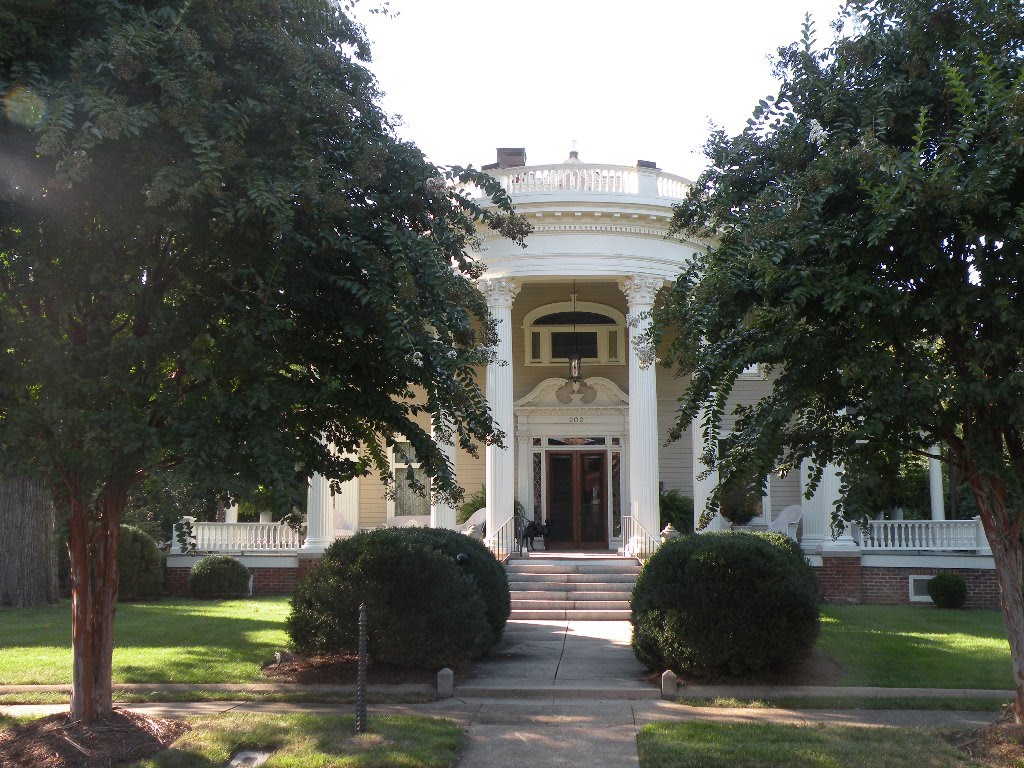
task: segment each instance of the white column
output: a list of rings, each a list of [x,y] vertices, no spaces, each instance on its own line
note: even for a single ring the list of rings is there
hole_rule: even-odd
[[[310,479],[307,493],[306,538],[302,550],[308,553],[322,553],[331,542],[333,538],[332,496],[329,482],[326,477],[315,473]]]
[[[805,495],[809,483],[810,473],[810,460],[804,459],[801,464],[800,475],[801,505],[803,509],[801,520],[802,537],[800,542],[806,554],[819,553],[824,542],[831,540],[831,515],[835,498],[826,487],[825,475],[811,499],[807,499]]]
[[[530,442],[528,416],[519,415],[516,433],[516,440],[518,471],[517,498],[523,505],[526,512],[527,520],[533,520],[538,510],[534,510],[533,477],[532,453]]]
[[[629,364],[629,441],[630,515],[655,537],[660,530],[658,483],[659,477],[659,444],[657,418],[655,351],[644,336],[652,324],[650,315],[657,292],[664,283],[663,278],[645,275],[635,275],[618,283],[628,302]]]
[[[237,523],[238,521],[239,508],[236,502],[225,508],[225,523]]]
[[[436,498],[432,500],[430,511],[430,526],[434,528],[443,528],[454,529],[456,525],[456,509],[450,504]],[[439,439],[437,418],[431,431],[452,472],[454,478],[456,470],[456,454],[455,447],[447,440]],[[450,424],[442,424],[449,428],[443,431],[450,432]],[[443,415],[438,418],[448,421]]]
[[[929,458],[929,476],[931,516],[932,520],[944,520],[945,518],[941,460],[936,458]],[[932,453],[937,456],[941,454],[941,447],[937,445],[932,448]]]
[[[705,509],[707,502],[718,482],[718,474],[717,469],[712,469],[706,478],[702,476],[709,468],[702,458],[704,451],[702,425],[706,417],[706,410],[702,409],[701,414],[691,422],[693,463],[694,531],[699,531],[699,520]],[[716,514],[703,531],[707,532],[727,529],[728,525],[720,514]]]
[[[520,288],[513,280],[505,278],[493,278],[479,281],[478,286],[486,298],[489,311],[496,324],[497,340],[495,347],[496,360],[488,365],[486,376],[486,397],[495,427],[504,433],[504,447],[488,444],[485,453],[486,515],[486,535],[495,535],[499,526],[512,517],[514,510],[514,448],[515,444],[513,404],[513,375],[511,313],[513,301]]]
[[[359,529],[359,507],[360,479],[356,477],[341,484],[341,497],[335,499],[333,530],[334,539],[343,538],[354,535]]]

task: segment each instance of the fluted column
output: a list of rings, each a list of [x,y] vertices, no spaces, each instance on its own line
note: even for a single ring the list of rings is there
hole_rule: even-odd
[[[657,292],[663,284],[663,278],[637,274],[618,283],[628,302],[627,326],[630,340],[628,377],[629,381],[629,443],[630,513],[650,534],[657,535],[660,530],[658,486],[659,476],[659,447],[657,415],[655,351],[645,336],[651,325],[651,312]]]
[[[825,467],[820,481],[811,499],[803,498],[802,503],[804,511],[801,522],[802,530],[801,543],[805,552],[809,554],[826,550],[834,552],[845,550],[857,549],[848,524],[839,538],[833,539],[831,526],[833,510],[838,499],[843,468],[830,462]],[[801,467],[801,490],[806,491],[810,476],[810,460],[803,460]]]
[[[495,360],[488,365],[486,377],[486,398],[495,427],[504,434],[504,448],[490,443],[485,449],[486,525],[487,535],[493,535],[501,525],[512,516],[514,509],[514,448],[513,377],[511,313],[513,301],[519,290],[518,284],[508,278],[493,278],[480,281],[478,285],[487,300],[489,311],[496,325],[497,339],[495,347]]]
[[[306,538],[302,550],[307,553],[322,553],[333,539],[333,500],[329,482],[327,478],[319,474],[314,474],[310,479],[307,493]]]
[[[431,502],[430,515],[430,525],[434,528],[443,528],[454,529],[456,525],[456,510],[452,505],[435,497]],[[442,420],[440,425],[448,428],[441,431],[450,432],[450,425],[444,415],[435,418],[432,433],[454,476],[456,471],[456,456],[455,447],[447,440],[439,439],[438,420]]]
[[[936,458],[929,458],[929,476],[930,498],[931,516],[932,520],[945,520],[944,498],[941,461]],[[932,453],[937,456],[941,454],[941,447],[937,445],[932,448]]]

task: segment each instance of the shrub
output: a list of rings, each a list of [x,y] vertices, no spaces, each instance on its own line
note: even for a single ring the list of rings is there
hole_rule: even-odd
[[[249,573],[247,568],[233,557],[226,555],[211,555],[201,559],[191,568],[188,579],[188,588],[191,596],[202,599],[246,597],[249,592]]]
[[[153,538],[138,528],[123,524],[120,529],[120,535],[118,547],[118,564],[119,581],[118,596],[119,600],[155,600],[161,598],[164,572],[164,559]]]
[[[948,609],[957,609],[962,608],[966,601],[967,593],[966,581],[957,573],[940,573],[927,582],[927,589],[930,596],[937,607]]]
[[[332,543],[320,563],[299,582],[291,601],[292,612],[288,620],[288,633],[297,652],[308,654],[355,652],[358,642],[358,605],[365,601],[368,614],[368,652],[374,661],[413,667],[435,668],[483,655],[500,636],[509,612],[508,584],[500,565],[480,543],[452,531],[422,529],[378,529]],[[459,554],[467,555],[461,565],[455,560]]]
[[[460,525],[466,522],[473,514],[486,505],[486,495],[485,488],[481,486],[480,490],[469,496],[460,506],[457,511],[457,523]]]
[[[662,530],[670,523],[679,533],[693,533],[694,516],[694,503],[692,498],[684,495],[677,488],[659,493],[660,511],[660,524]]]
[[[781,534],[723,532],[676,538],[662,545],[642,568],[632,595],[633,648],[639,660],[649,668],[674,670],[704,676],[753,674],[783,668],[808,654],[819,632],[817,579],[797,545]]]

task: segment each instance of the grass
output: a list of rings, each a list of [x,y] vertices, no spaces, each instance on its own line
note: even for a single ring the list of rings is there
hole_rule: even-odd
[[[348,704],[355,702],[355,692],[275,691],[258,692],[244,691],[169,691],[156,689],[149,691],[115,691],[112,698],[115,704],[190,702],[206,701],[310,703],[327,704],[333,703]],[[17,693],[0,693],[0,706],[18,704],[70,704],[70,694],[57,691],[32,691]],[[412,704],[436,701],[436,695],[409,693],[392,694],[370,691],[366,697],[369,704]]]
[[[845,673],[839,685],[853,686],[998,689],[1011,691],[1014,686],[1005,627],[1001,612],[988,610],[954,611],[923,607],[889,606],[826,606],[822,612],[822,631],[817,648],[838,661]]]
[[[153,683],[236,683],[265,682],[260,667],[272,658],[274,651],[287,647],[285,620],[289,612],[287,597],[224,601],[200,601],[184,599],[168,599],[147,603],[121,603],[117,610],[113,664],[114,682]],[[62,600],[58,605],[36,609],[0,609],[0,684],[57,684],[72,682],[70,603]]]
[[[866,697],[844,696],[788,696],[786,697],[751,699],[728,697],[699,698],[695,697],[681,697],[676,700],[680,704],[696,707],[733,708],[748,708],[761,709],[774,708],[798,710],[802,709],[839,710],[929,710],[999,712],[1008,701],[1004,698],[922,697]]]
[[[261,750],[274,752],[265,768],[320,768],[328,765],[333,768],[399,766],[406,768],[447,768],[454,764],[462,739],[462,731],[454,722],[435,718],[408,716],[375,716],[370,718],[368,732],[358,736],[354,735],[354,718],[350,716],[229,714],[193,721],[193,729],[177,740],[170,749],[138,764],[138,768],[204,768],[224,765],[239,750]]]
[[[844,766],[863,768],[963,768],[976,765],[934,733],[908,729],[819,725],[803,727],[755,723],[720,723],[703,721],[654,723],[643,726],[638,736],[639,768],[764,768],[782,766],[793,768],[840,768]]]

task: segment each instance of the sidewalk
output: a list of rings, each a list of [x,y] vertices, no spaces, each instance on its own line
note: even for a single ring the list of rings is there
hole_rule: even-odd
[[[629,622],[509,622],[503,640],[488,659],[476,664],[474,677],[456,686],[453,699],[419,704],[370,706],[371,713],[411,713],[447,717],[465,727],[467,736],[458,768],[495,768],[524,765],[542,768],[591,764],[604,768],[637,767],[636,734],[644,724],[664,720],[710,720],[728,722],[771,722],[796,725],[826,724],[859,726],[952,727],[968,730],[994,722],[995,713],[928,710],[878,710],[800,711],[785,709],[701,708],[661,701],[659,688],[643,679],[644,670],[631,652]],[[824,687],[726,686],[681,686],[679,695],[728,696],[741,699],[782,698],[789,696],[915,696],[1012,697],[1012,692]],[[125,708],[162,717],[210,715],[222,712],[351,713],[352,704],[308,704],[261,702],[142,703]],[[13,715],[45,714],[66,711],[66,705],[0,705],[0,712]],[[275,688],[282,686],[238,686],[224,686],[239,691]],[[165,686],[140,686],[152,691]]]

